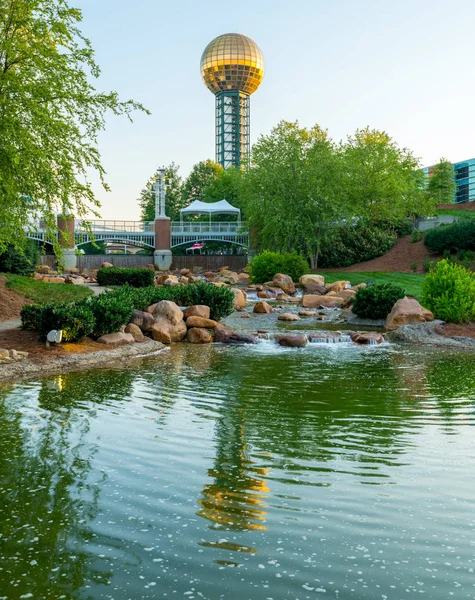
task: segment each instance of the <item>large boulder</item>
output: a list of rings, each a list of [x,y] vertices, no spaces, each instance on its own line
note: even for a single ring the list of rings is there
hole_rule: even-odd
[[[113,267],[113,264],[109,262],[104,262],[101,264],[101,268],[109,268]]]
[[[187,336],[187,342],[195,344],[202,344],[209,343],[213,342],[213,337],[210,332],[206,329],[195,327],[191,327],[193,328],[188,329]],[[190,319],[198,319],[201,317],[190,317]]]
[[[103,335],[97,339],[97,342],[103,344],[112,344],[116,346],[119,346],[135,342],[134,336],[129,333],[115,332],[116,333],[111,333]]]
[[[308,283],[301,286],[304,288],[305,292],[309,294],[324,295],[328,292],[327,288],[320,284],[314,283]]]
[[[239,281],[240,283],[245,285],[249,285],[250,281],[250,275],[247,273],[243,272],[238,274]]]
[[[237,273],[229,270],[221,270],[220,268],[220,281],[227,284],[234,285],[238,283],[239,283],[239,277]]]
[[[125,328],[124,332],[133,336],[135,341],[137,342],[141,342],[145,339],[143,334],[142,331],[139,326],[132,323],[129,323]]]
[[[356,291],[349,289],[344,289],[339,292],[331,291],[325,296],[328,298],[332,298],[337,297],[343,299],[344,303],[343,302],[342,307],[349,306],[353,301],[356,295]]]
[[[166,344],[170,344],[172,340],[171,341],[171,336],[169,332],[168,327],[165,323],[155,323],[152,327],[150,332],[154,340]]]
[[[36,269],[37,273],[44,274],[48,274],[51,272],[51,268],[47,265],[38,265]]]
[[[306,335],[294,335],[290,336],[285,336],[281,337],[276,341],[279,345],[287,347],[304,347],[307,343],[307,339]]]
[[[341,280],[343,281],[338,281],[330,284],[326,284],[326,288],[330,291],[339,292],[343,290],[351,288],[351,284],[350,282],[346,280]]]
[[[300,277],[299,282],[300,286],[305,286],[309,284],[317,284],[323,287],[325,284],[324,276],[316,274],[305,274]]]
[[[254,313],[263,314],[267,314],[272,313],[274,309],[266,302],[264,301],[260,301],[255,304],[253,311]]]
[[[216,321],[197,316],[189,316],[186,321],[186,326],[189,328],[199,328],[212,329],[216,327],[217,323]]]
[[[290,313],[281,313],[278,317],[279,322],[280,321],[289,321],[287,322],[297,321],[301,319],[298,315]]]
[[[366,345],[373,344],[380,344],[384,342],[384,338],[382,334],[377,332],[351,332],[350,336],[353,342]]]
[[[154,323],[154,318],[149,312],[134,310],[130,319],[130,323],[136,325],[144,332],[150,331],[150,330]]]
[[[274,277],[272,283],[273,287],[280,288],[285,294],[295,294],[296,290],[294,283],[291,277],[289,275],[278,273]]]
[[[176,275],[170,275],[163,281],[163,285],[166,286],[174,286],[179,285],[180,282],[179,281]]]
[[[330,308],[341,307],[345,303],[344,299],[337,296],[330,297],[327,295],[323,296],[311,294],[307,294],[302,297],[301,304],[304,308],[316,308],[325,307]]]
[[[312,317],[317,315],[316,311],[312,310],[300,310],[297,314],[301,317],[307,318],[305,317]]]
[[[422,307],[416,299],[406,296],[396,302],[386,320],[385,327],[386,331],[393,331],[403,325],[412,324],[418,324],[434,320],[433,313]]]
[[[218,324],[215,329],[215,342],[219,343],[230,344],[256,344],[257,340],[252,336],[241,334],[234,332],[231,328]]]
[[[257,297],[261,299],[269,299],[273,297],[272,294],[262,290],[261,290],[257,292]]]
[[[210,319],[210,308],[205,305],[194,305],[187,308],[183,311],[183,316],[185,320],[189,317],[194,316],[201,317],[205,319]]]
[[[180,270],[180,276],[187,276],[192,273],[191,272],[190,269],[186,268],[184,268]]]
[[[246,307],[247,298],[246,293],[242,290],[238,288],[231,288],[231,292],[232,291],[234,295],[234,299],[233,303],[234,307],[238,309],[242,309]]]
[[[158,302],[153,312],[153,316],[155,319],[163,317],[172,325],[176,325],[182,321],[184,317],[183,313],[176,303],[167,300],[163,300]]]
[[[43,277],[43,282],[50,283],[59,284],[63,284],[65,283],[65,279],[60,277],[52,276],[45,276],[47,277]]]

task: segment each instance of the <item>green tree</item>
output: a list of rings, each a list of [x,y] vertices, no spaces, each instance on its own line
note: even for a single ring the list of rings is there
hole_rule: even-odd
[[[84,244],[80,247],[86,255],[101,255],[106,254],[107,245],[103,240],[99,240],[95,242],[89,242]]]
[[[104,188],[108,190],[97,144],[98,133],[105,127],[105,117],[108,112],[129,117],[134,110],[145,110],[142,105],[132,100],[121,102],[116,92],[97,92],[90,80],[99,77],[99,70],[89,41],[78,28],[82,15],[80,10],[69,6],[67,0],[3,0],[0,4],[0,217],[1,224],[0,249],[11,243],[20,247],[22,240],[21,233],[35,212],[43,216],[50,233],[56,232],[55,211],[71,212],[82,219],[89,211],[96,215],[99,203],[94,194],[89,179],[91,171],[98,174]]]
[[[186,206],[183,195],[183,182],[179,172],[179,166],[173,162],[165,168],[165,177],[167,186],[166,190],[165,205],[165,210],[166,214],[172,221],[179,219],[179,213],[180,209]],[[158,169],[153,176],[149,178],[145,186],[141,191],[138,201],[141,211],[141,221],[153,221],[155,218],[155,195],[152,187],[154,180],[158,174]]]
[[[223,167],[217,163],[211,160],[206,160],[198,163],[193,166],[192,170],[184,183],[183,190],[183,199],[185,203],[185,207],[195,200],[205,201],[205,191],[219,176],[223,171]]]
[[[298,122],[293,123],[282,121],[266,136],[261,136],[252,149],[251,169],[245,180],[246,212],[248,216],[253,242],[258,248],[284,252],[296,250],[311,261],[313,266],[317,266],[320,246],[324,237],[335,222],[345,216],[345,208],[338,193],[341,175],[341,160],[328,134],[317,125],[310,129],[300,128]]]
[[[419,162],[408,149],[401,149],[387,133],[367,127],[357,131],[340,147],[345,173],[342,183],[342,191],[346,197],[346,201],[355,216],[364,216],[374,219],[399,219],[420,210],[424,193]]]
[[[454,172],[452,163],[445,158],[441,158],[439,162],[430,170],[427,188],[427,192],[430,199],[432,199],[435,205],[442,204],[450,204],[454,202],[456,190],[456,184],[454,178]]]

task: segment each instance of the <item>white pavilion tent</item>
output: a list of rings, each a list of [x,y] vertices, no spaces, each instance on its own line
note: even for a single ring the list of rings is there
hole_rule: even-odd
[[[238,222],[240,222],[241,213],[240,209],[232,206],[228,201],[224,199],[220,201],[212,203],[208,203],[196,200],[187,207],[180,210],[180,221],[183,222],[183,215],[192,214],[208,214],[210,222],[212,215],[221,214],[233,214],[238,216]]]

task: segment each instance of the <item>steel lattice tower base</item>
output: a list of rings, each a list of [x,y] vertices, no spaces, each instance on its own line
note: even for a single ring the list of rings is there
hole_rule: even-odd
[[[227,167],[247,168],[249,164],[250,140],[250,95],[240,91],[222,91],[216,94],[216,161],[226,169]]]

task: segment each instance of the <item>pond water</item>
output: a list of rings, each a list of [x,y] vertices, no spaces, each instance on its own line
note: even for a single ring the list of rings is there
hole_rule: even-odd
[[[475,381],[474,356],[391,346],[309,345],[303,349],[283,349],[270,342],[244,347],[175,345],[167,354],[119,367],[46,378],[0,387],[0,599],[155,599],[160,598],[266,600],[321,598],[352,599],[472,599],[475,595],[475,500],[474,465]]]

